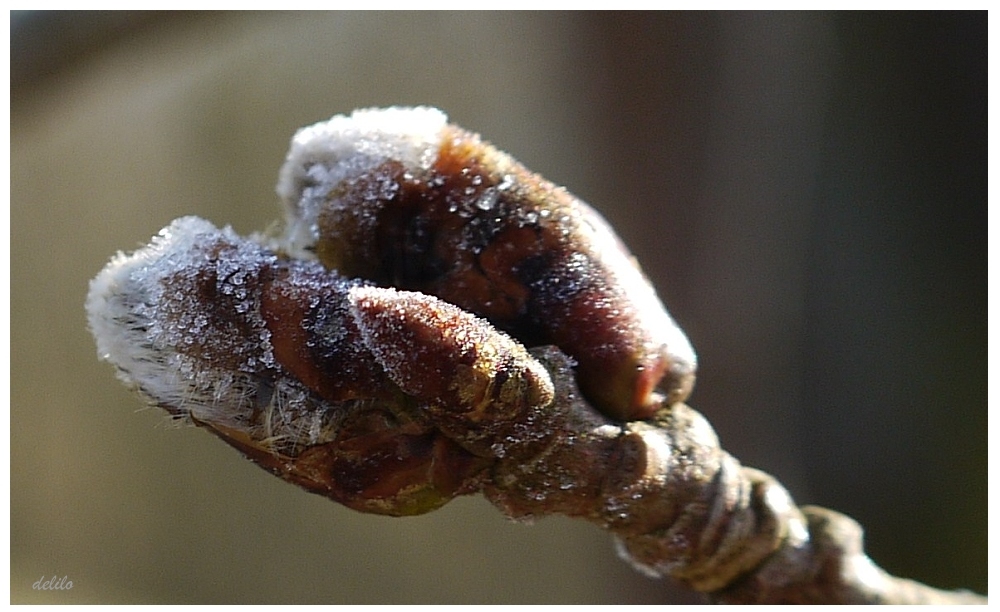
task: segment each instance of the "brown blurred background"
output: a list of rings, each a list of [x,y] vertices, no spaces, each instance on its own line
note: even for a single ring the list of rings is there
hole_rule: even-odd
[[[609,536],[586,524],[551,517],[531,526],[509,523],[480,498],[461,499],[424,518],[394,519],[360,515],[272,478],[202,431],[172,429],[116,382],[111,366],[98,362],[82,309],[88,281],[118,249],[133,250],[175,217],[194,213],[242,232],[263,228],[280,215],[272,185],[295,128],[362,106],[431,103],[602,210],[631,246],[700,354],[700,379],[691,403],[711,419],[730,453],[781,478],[799,502],[821,504],[850,514],[866,526],[868,552],[889,571],[944,587],[987,588],[987,21],[984,13],[655,13],[604,14],[320,13],[16,13],[11,14],[11,602],[630,603],[702,601],[669,583],[642,578],[615,557]],[[72,591],[39,592],[31,584],[53,574],[73,581]]]

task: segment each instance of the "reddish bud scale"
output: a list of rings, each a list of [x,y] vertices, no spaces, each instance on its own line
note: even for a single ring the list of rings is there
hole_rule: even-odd
[[[438,299],[423,294],[370,287],[352,289],[354,311],[368,346],[395,382],[407,393],[423,401],[423,408],[431,415],[435,425],[474,454],[490,457],[495,442],[509,431],[510,426],[533,411],[547,406],[553,401],[554,391],[549,374],[521,345],[493,328],[489,323]]]
[[[260,293],[261,313],[271,334],[271,340],[276,361],[291,375],[327,401],[391,399],[397,394],[384,371],[366,348],[350,311],[350,291],[352,287],[334,274],[311,266],[296,266],[287,262],[280,269],[273,272],[271,280]]]
[[[456,432],[474,430],[480,420],[505,421],[545,406],[553,398],[549,374],[517,344],[484,321],[432,297],[364,286],[324,269],[318,263],[281,258],[255,242],[191,217],[177,220],[141,251],[114,259],[91,284],[87,313],[102,356],[117,366],[122,380],[140,390],[152,403],[208,429],[262,467],[288,481],[362,511],[398,515],[430,511],[469,489],[493,459],[491,438],[457,440],[445,434],[434,416],[443,416]]]
[[[184,355],[207,371],[241,371],[256,377],[265,385],[279,378],[290,377],[303,385],[320,399],[333,405],[350,400],[392,400],[400,394],[366,346],[350,312],[350,291],[356,284],[311,263],[281,259],[257,246],[255,267],[242,266],[236,271],[231,267],[240,246],[245,256],[254,243],[244,242],[238,245],[218,237],[206,240],[202,248],[206,255],[196,267],[186,266],[161,278],[162,297],[158,305],[161,315],[160,326],[181,330],[188,329],[184,322],[195,312],[206,321],[197,334],[181,334],[170,348]],[[270,357],[260,352],[260,342],[265,336],[268,340]],[[241,275],[238,285],[233,285],[235,274]]]
[[[456,496],[474,491],[479,474],[490,465],[492,460],[474,456],[434,429],[411,422],[403,423],[383,408],[374,407],[350,414],[333,441],[308,447],[293,455],[281,454],[242,430],[227,427],[214,422],[193,420],[196,424],[206,428],[265,470],[312,493],[322,495],[357,511],[394,516],[409,516],[426,513],[441,507]]]
[[[554,344],[577,360],[578,383],[588,399],[608,415],[624,420],[647,419],[659,404],[653,389],[662,389],[670,402],[685,400],[693,387],[696,359],[689,342],[668,314],[632,257],[600,215],[565,190],[551,184],[469,132],[451,125],[441,128],[432,163],[425,167],[400,160],[391,152],[373,159],[365,156],[369,146],[364,139],[397,138],[399,134],[324,133],[325,144],[297,138],[286,166],[298,164],[295,186],[285,190],[295,228],[303,219],[314,226],[314,250],[327,267],[377,283],[430,294],[485,317],[527,345]],[[380,113],[428,113],[427,109],[392,109],[336,118],[331,122],[372,121]],[[308,153],[297,153],[295,147],[312,148]]]

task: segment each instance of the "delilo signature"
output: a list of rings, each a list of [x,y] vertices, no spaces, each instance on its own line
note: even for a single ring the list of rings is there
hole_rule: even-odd
[[[73,583],[67,576],[59,577],[55,575],[51,578],[47,579],[43,576],[31,586],[35,590],[67,590],[72,589]]]

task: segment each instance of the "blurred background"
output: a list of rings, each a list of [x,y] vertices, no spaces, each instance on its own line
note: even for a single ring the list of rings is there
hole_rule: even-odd
[[[531,526],[511,523],[480,498],[461,499],[430,515],[401,520],[357,514],[268,476],[204,431],[172,428],[118,384],[110,365],[98,361],[82,308],[88,282],[117,250],[134,250],[175,217],[196,214],[244,233],[263,228],[281,215],[273,187],[290,138],[297,128],[358,107],[430,103],[600,209],[629,244],[700,354],[699,382],[690,403],[713,421],[725,448],[746,464],[772,472],[801,503],[821,504],[849,514],[865,525],[868,551],[888,571],[943,587],[987,589],[987,13],[57,13],[11,13],[11,601],[85,603],[639,603],[704,601],[668,582],[645,579],[615,557],[609,536],[583,522],[551,517]],[[33,582],[56,575],[73,581],[71,591],[35,591]]]

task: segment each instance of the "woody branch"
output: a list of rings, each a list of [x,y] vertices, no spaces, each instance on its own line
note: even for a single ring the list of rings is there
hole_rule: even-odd
[[[764,472],[743,466],[721,448],[712,427],[702,415],[681,402],[661,408],[652,421],[624,423],[611,422],[581,399],[566,358],[552,348],[535,352],[553,375],[557,396],[546,414],[522,415],[525,421],[537,423],[545,440],[505,449],[481,490],[507,516],[561,514],[585,519],[611,532],[617,538],[620,552],[638,569],[654,576],[668,576],[723,603],[952,604],[983,604],[987,599],[966,591],[943,591],[885,573],[864,554],[861,528],[851,517],[815,506],[797,507],[779,482]]]

